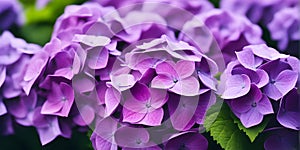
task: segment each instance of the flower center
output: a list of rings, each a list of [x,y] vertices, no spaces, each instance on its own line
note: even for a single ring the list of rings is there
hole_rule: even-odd
[[[254,101],[251,106],[254,107],[258,106],[257,105],[256,101],[255,103]]]
[[[139,139],[137,139],[136,142],[137,144],[141,144],[143,142]]]
[[[186,150],[188,148],[184,145],[186,144],[181,144],[179,148],[179,150]]]
[[[146,108],[150,108],[151,106],[152,105],[148,103],[144,106],[146,106]]]
[[[271,80],[270,83],[273,84],[276,82],[273,80]]]
[[[64,95],[61,99],[62,101],[66,101],[67,99]]]
[[[178,82],[178,79],[173,79],[173,82],[176,83]]]

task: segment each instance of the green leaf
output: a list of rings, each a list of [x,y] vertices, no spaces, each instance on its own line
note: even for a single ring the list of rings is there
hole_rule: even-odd
[[[253,142],[259,134],[260,133],[264,130],[267,125],[269,121],[269,117],[265,117],[265,120],[264,118],[263,122],[256,126],[249,128],[244,127],[240,120],[235,116],[233,115],[235,114],[231,113],[232,115],[230,116],[234,119],[234,123],[236,123],[237,124],[239,129],[245,132],[246,134],[249,138],[251,142]]]
[[[216,119],[221,109],[223,102],[222,98],[221,100],[220,97],[217,97],[217,100],[215,104],[210,107],[206,113],[206,117],[204,122],[204,126],[207,130],[209,128]]]
[[[242,132],[234,122],[233,118],[231,117],[231,113],[232,113],[226,103],[223,103],[223,104],[220,111],[217,116],[217,117],[213,123],[209,126],[211,119],[211,115],[207,118],[204,125],[206,128],[210,133],[210,134],[213,138],[220,146],[226,150],[245,150],[250,149],[251,145],[251,144],[245,133]],[[216,114],[211,114],[213,115],[215,115]]]
[[[63,13],[66,6],[73,4],[80,4],[84,2],[86,0],[51,0],[45,7],[41,9],[37,9],[35,3],[33,2],[28,2],[24,0],[22,0],[23,5],[25,9],[26,23],[26,24],[30,24],[44,22],[51,23],[53,24],[57,18],[58,17]]]

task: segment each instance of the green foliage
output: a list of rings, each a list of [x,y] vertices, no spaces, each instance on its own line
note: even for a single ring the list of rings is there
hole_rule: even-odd
[[[216,8],[220,8],[219,7],[220,0],[209,0]]]
[[[51,0],[45,7],[41,9],[37,9],[35,3],[35,1],[31,0],[30,1],[24,0],[22,0],[23,5],[24,5],[26,20],[26,24],[30,24],[43,22],[47,22],[54,23],[57,18],[63,13],[65,8],[67,5],[76,4],[80,4],[84,2],[86,0]]]
[[[255,147],[255,149],[262,149],[262,143],[251,143],[251,141],[253,142],[259,133],[263,130],[266,125],[268,121],[268,120],[264,121],[264,123],[263,123],[257,127],[247,129],[242,126],[242,124],[237,122],[238,120],[232,113],[226,103],[223,103],[220,112],[218,113],[216,119],[215,117],[217,112],[212,113],[208,115],[205,121],[204,126],[213,138],[223,149],[228,150],[246,150],[251,149]]]
[[[239,129],[245,132],[246,134],[249,138],[251,142],[255,142],[254,141],[259,134],[260,133],[264,130],[267,125],[269,121],[269,118],[264,117],[266,118],[263,121],[263,122],[256,126],[249,128],[245,128],[242,124],[240,120],[235,116],[232,113],[232,117],[234,121],[234,123],[236,123],[237,124]]]

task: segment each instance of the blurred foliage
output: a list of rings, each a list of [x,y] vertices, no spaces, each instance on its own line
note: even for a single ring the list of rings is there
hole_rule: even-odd
[[[0,140],[1,150],[92,150],[91,143],[86,133],[82,133],[74,130],[71,139],[66,139],[62,137],[59,137],[50,143],[44,146],[43,147],[39,141],[39,137],[35,129],[36,128],[30,127],[17,126],[15,129],[15,133],[14,135],[6,136],[0,136]]]
[[[52,31],[53,31],[53,27],[57,18],[63,13],[65,8],[67,5],[76,4],[80,4],[86,1],[87,0],[50,0],[48,4],[43,8],[39,9],[36,7],[35,0],[20,0],[23,5],[24,10],[26,19],[25,25],[21,27],[15,27],[11,30],[17,37],[24,38],[27,42],[34,43],[38,44],[42,46],[50,40]]]
[[[220,1],[222,0],[208,0],[217,8],[219,8],[220,4]]]
[[[43,22],[54,23],[57,18],[63,13],[66,6],[72,4],[80,4],[86,1],[84,0],[50,0],[49,2],[44,8],[40,9],[36,8],[35,1],[36,0],[20,0],[24,6],[25,10],[26,22],[26,24],[30,24]]]

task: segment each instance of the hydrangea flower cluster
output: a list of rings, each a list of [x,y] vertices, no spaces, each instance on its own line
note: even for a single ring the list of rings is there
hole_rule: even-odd
[[[299,52],[297,50],[299,46],[299,17],[300,19],[299,12],[299,1],[295,0],[272,0],[268,1],[252,0],[247,0],[242,2],[237,0],[221,0],[221,8],[225,10],[231,11],[235,13],[241,14],[248,17],[252,22],[257,23],[261,23],[262,25],[267,27],[273,40],[278,42],[278,49],[282,51],[287,51],[294,55],[299,56]]]
[[[238,0],[222,0],[220,4],[222,9],[232,11],[243,15],[248,17],[251,21],[256,23],[258,22],[262,22],[267,23],[271,21],[273,17],[274,14],[280,10],[288,7],[292,7],[298,4],[298,0],[271,0],[267,1],[263,0],[246,0],[242,2]]]
[[[199,14],[193,19],[187,22],[184,26],[180,38],[194,45],[201,45],[201,49],[204,53],[208,53],[209,56],[215,60],[225,60],[226,65],[230,61],[236,59],[235,55],[235,51],[241,51],[243,47],[252,44],[261,44],[265,42],[261,39],[262,33],[261,29],[256,25],[250,22],[246,17],[234,14],[232,12],[219,9],[214,9],[203,13]],[[203,28],[199,22],[200,19],[212,34],[213,36],[205,35],[206,32],[200,33]],[[221,51],[220,53],[219,48]]]
[[[259,124],[263,121],[263,116],[274,113],[271,102],[271,100],[277,101],[281,100],[280,109],[278,113],[278,121],[284,126],[295,129],[299,128],[299,121],[297,121],[296,116],[299,112],[298,106],[289,106],[294,102],[286,102],[289,101],[294,101],[290,99],[295,99],[294,103],[297,103],[297,92],[293,91],[297,83],[299,72],[299,60],[294,57],[282,54],[274,49],[263,44],[261,45],[252,45],[244,47],[243,51],[236,52],[237,60],[229,63],[221,78],[220,90],[221,98],[226,99],[232,110],[237,117],[239,117],[242,123],[246,127],[251,127]],[[290,117],[284,117],[280,114],[282,110],[287,115],[288,111],[296,114],[294,115],[288,115]],[[297,107],[294,109],[285,109],[289,107]],[[288,123],[293,121],[292,125]]]
[[[20,25],[23,23],[22,8],[21,4],[17,1],[19,0],[1,0],[0,3],[0,32],[8,29],[13,25]]]
[[[286,50],[290,50],[290,54],[291,53],[295,55],[299,55],[299,53],[297,49],[300,45],[299,46],[300,34],[300,18],[299,13],[300,5],[296,5],[298,6],[285,8],[277,12],[274,16],[272,20],[268,25],[268,28],[271,34],[272,39],[278,41],[278,48],[283,51]]]
[[[26,43],[23,39],[16,38],[8,31],[4,31],[0,38],[1,43],[0,44],[0,51],[1,49],[0,58],[0,87],[1,91],[0,94],[0,113],[1,127],[0,134],[12,134],[14,131],[12,125],[12,121],[11,117],[13,116],[17,118],[23,119],[27,115],[24,111],[28,110],[22,110],[18,105],[26,105],[19,99],[29,99],[24,93],[22,89],[22,85],[21,83],[25,74],[25,69],[29,62],[31,56],[35,54],[42,50],[40,46],[34,44],[30,44]]]
[[[87,3],[80,6],[68,6],[62,16],[57,19],[51,41],[43,47],[43,51],[37,54],[30,60],[30,64],[26,69],[22,87],[27,95],[36,95],[38,104],[33,101],[32,114],[29,119],[37,129],[43,146],[59,136],[69,137],[71,128],[75,126],[84,126],[89,125],[95,120],[100,123],[107,118],[113,118],[120,127],[116,128],[111,134],[116,132],[114,138],[130,131],[132,126],[145,126],[160,127],[164,120],[169,120],[170,129],[174,129],[169,134],[183,131],[187,134],[193,134],[207,145],[207,141],[198,133],[190,131],[193,127],[203,124],[205,114],[207,110],[215,101],[214,90],[216,90],[216,81],[213,77],[218,71],[215,62],[200,52],[194,47],[183,41],[178,41],[174,35],[174,30],[167,28],[167,21],[156,13],[139,10],[130,12],[123,17],[112,7],[103,7],[94,3]],[[148,144],[152,142],[149,137],[154,136],[148,131],[141,128],[142,136],[148,136],[148,140],[143,141],[141,136],[141,143]],[[118,145],[123,147],[138,146],[149,146],[133,143],[139,145],[126,145],[126,141],[116,141]],[[99,149],[107,143],[99,141],[94,148]],[[101,134],[94,132],[95,139],[103,139]],[[166,140],[161,139],[161,141],[154,141],[162,143]],[[136,19],[138,13],[141,17]],[[111,127],[110,123],[107,127]]]

